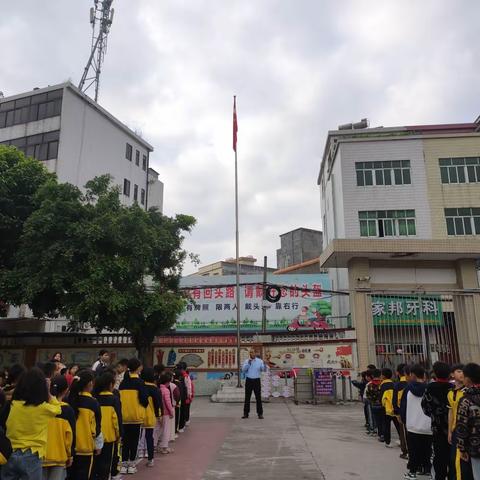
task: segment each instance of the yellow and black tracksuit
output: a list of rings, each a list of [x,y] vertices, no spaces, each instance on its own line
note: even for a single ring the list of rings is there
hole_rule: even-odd
[[[140,429],[145,419],[146,411],[148,404],[148,395],[144,383],[137,374],[127,373],[120,385],[119,390],[123,423],[123,433],[122,456],[123,462],[131,462],[135,460],[137,453],[139,437],[140,437]]]
[[[95,457],[94,464],[94,473],[93,478],[96,480],[109,480],[114,456],[117,451],[117,445],[121,437],[122,422],[121,407],[119,398],[110,391],[103,391],[96,398],[99,403],[101,411],[101,430],[103,435],[104,443],[101,454]]]
[[[145,438],[148,455],[148,460],[152,460],[154,456],[154,441],[153,436],[154,428],[160,415],[162,401],[158,387],[153,383],[145,382],[145,388],[147,392],[148,400],[148,405],[146,409],[144,424],[143,424],[145,431]]]
[[[457,480],[469,480],[473,479],[470,463],[463,461],[460,457],[460,452],[457,446],[457,436],[455,431],[457,419],[457,415],[459,403],[464,394],[465,387],[462,388],[450,390],[447,396],[448,404],[451,411],[449,429],[452,433],[450,461],[450,468],[454,473],[454,478]]]
[[[74,459],[69,476],[73,480],[87,480],[90,478],[92,467],[95,448],[95,439],[101,434],[101,412],[99,403],[89,392],[80,392],[78,399],[78,410],[76,422],[76,439],[75,441],[76,447]]]
[[[12,452],[12,447],[10,442],[6,436],[3,430],[3,429],[0,428],[0,466],[6,464]]]
[[[60,467],[65,468],[67,462],[73,458],[75,450],[75,441],[76,423],[75,414],[72,408],[67,403],[61,402],[61,413],[55,417],[50,419],[48,425],[47,442],[47,446],[45,458],[43,462],[43,467]]]

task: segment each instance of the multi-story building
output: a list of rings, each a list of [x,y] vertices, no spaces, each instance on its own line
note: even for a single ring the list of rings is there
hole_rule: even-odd
[[[200,267],[198,271],[191,275],[209,276],[236,275],[236,260],[233,258],[229,258],[223,261],[220,261]],[[240,275],[249,275],[263,273],[264,267],[256,264],[257,259],[252,256],[239,257],[239,271]],[[276,270],[272,268],[267,268],[267,272],[273,272]]]
[[[59,180],[83,188],[86,182],[99,175],[110,174],[113,178],[114,183],[120,187],[122,204],[130,205],[136,202],[146,208],[156,205],[161,211],[163,204],[163,184],[158,179],[158,173],[149,167],[149,156],[154,148],[147,142],[69,82],[0,99],[0,144],[14,145],[29,155],[45,163],[49,170],[56,173]]]
[[[409,324],[422,327],[423,347],[424,357],[440,357],[432,354],[433,348],[449,350],[450,359],[455,356],[453,350],[464,360],[476,357],[479,343],[480,311],[479,284],[476,268],[480,253],[480,123],[460,124],[407,126],[386,128],[339,129],[328,133],[318,180],[320,188],[324,251],[321,257],[321,267],[329,268],[333,290],[350,291],[349,301],[339,296],[332,302],[339,315],[351,313],[357,331],[360,365],[378,361],[378,352],[391,353],[396,360],[405,360],[406,351],[416,349],[405,344],[405,334],[401,334],[400,329]],[[401,301],[418,301],[424,305],[420,292],[443,295],[437,303],[441,308],[443,317],[437,320],[437,329],[424,330],[426,317],[418,320],[410,318],[394,319],[395,308],[405,315]],[[374,318],[383,308],[378,292],[402,294],[389,311],[390,318]],[[381,330],[380,325],[388,325],[399,330],[394,335],[393,328]],[[447,326],[451,340],[439,339],[447,336]],[[385,339],[386,334],[391,336],[389,343]],[[385,344],[378,344],[381,336]]]
[[[280,235],[281,248],[277,250],[277,268],[282,269],[303,263],[314,259],[318,259],[322,250],[322,231],[305,228],[298,228],[294,230]]]

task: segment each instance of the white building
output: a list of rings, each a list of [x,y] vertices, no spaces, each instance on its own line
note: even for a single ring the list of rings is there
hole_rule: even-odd
[[[67,182],[82,188],[90,180],[99,175],[110,174],[122,192],[121,199],[123,204],[130,205],[136,202],[146,208],[154,206],[162,210],[163,204],[163,184],[158,179],[158,173],[149,167],[149,156],[153,149],[151,145],[78,89],[71,82],[60,84],[0,99],[0,144],[7,144],[16,146],[27,154],[45,163],[49,170],[56,173],[60,182]]]
[[[88,181],[99,175],[110,174],[121,190],[121,202],[125,205],[131,205],[136,202],[145,208],[155,207],[163,211],[163,184],[159,179],[159,173],[149,166],[149,155],[154,150],[152,146],[71,83],[66,82],[60,84],[0,99],[0,144],[14,145],[25,153],[45,163],[49,171],[56,173],[59,181],[72,184],[82,189]],[[26,305],[18,308],[9,307],[8,318],[26,319],[15,324],[20,329],[31,329],[31,313]],[[67,323],[64,319],[44,322],[38,321],[35,328],[48,331],[61,331]]]

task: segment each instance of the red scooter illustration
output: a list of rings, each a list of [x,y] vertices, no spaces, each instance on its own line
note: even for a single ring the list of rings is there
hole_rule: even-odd
[[[321,330],[330,329],[331,327],[327,322],[323,316],[317,311],[314,312],[315,317],[309,317],[308,315],[309,311],[308,307],[303,307],[300,314],[292,320],[292,322],[287,326],[287,330],[291,332],[297,331],[299,329],[306,329]]]

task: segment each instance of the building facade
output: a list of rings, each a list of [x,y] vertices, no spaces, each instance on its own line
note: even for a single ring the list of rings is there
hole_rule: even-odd
[[[78,89],[71,82],[60,84],[0,99],[0,144],[14,145],[26,154],[44,162],[49,171],[56,173],[60,182],[68,182],[82,189],[88,181],[99,175],[110,174],[114,183],[120,187],[122,204],[131,205],[136,202],[145,208],[152,206],[163,209],[163,184],[158,179],[158,173],[149,167],[149,156],[153,149],[151,145]]]
[[[220,261],[200,267],[198,271],[191,275],[210,276],[236,275],[236,260],[233,258],[229,258],[223,261]],[[263,273],[265,267],[258,265],[256,265],[257,259],[252,256],[239,257],[240,275],[247,275]],[[271,268],[267,268],[267,272],[272,272],[276,269]]]
[[[329,131],[318,179],[320,189],[324,252],[321,257],[321,266],[329,269],[333,290],[350,291],[349,301],[342,297],[331,302],[338,315],[351,314],[357,332],[360,366],[379,361],[379,353],[391,354],[393,361],[406,360],[406,352],[419,351],[428,361],[443,357],[437,351],[449,350],[450,358],[459,357],[463,360],[478,359],[480,315],[479,282],[476,268],[480,252],[480,125],[476,123],[431,125]],[[442,312],[436,328],[425,328],[425,317],[417,321],[411,318],[389,319],[392,328],[380,327],[373,313],[386,295],[397,295],[396,308],[401,309],[404,300],[419,302],[422,306],[433,299]],[[408,345],[401,330],[410,322],[416,329]],[[445,341],[447,325],[452,337]]]
[[[322,232],[320,231],[304,228],[299,228],[281,235],[280,234],[281,248],[277,250],[277,268],[282,269],[297,265],[319,257],[322,250]]]

